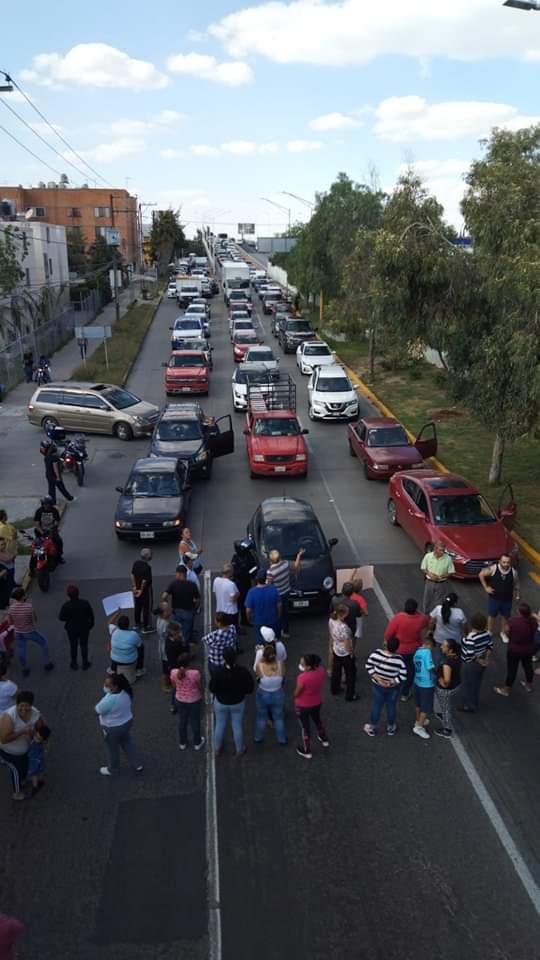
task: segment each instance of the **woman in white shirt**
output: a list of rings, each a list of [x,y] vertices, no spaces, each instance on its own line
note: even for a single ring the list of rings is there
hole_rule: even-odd
[[[350,702],[359,699],[355,693],[356,677],[356,667],[352,633],[346,621],[350,613],[349,608],[343,604],[339,604],[331,614],[328,622],[329,630],[329,646],[328,673],[331,679],[331,693],[335,695],[341,692],[342,671],[345,675],[345,699]]]
[[[287,741],[284,714],[284,684],[283,661],[279,660],[276,654],[275,645],[271,642],[265,645],[260,659],[256,663],[255,670],[258,682],[256,698],[255,743],[263,743],[264,736],[268,715],[272,720],[277,742],[284,745]]]
[[[464,611],[457,606],[458,598],[457,594],[451,593],[431,611],[429,629],[433,634],[435,642],[434,656],[435,662],[440,661],[442,644],[447,638],[456,641],[461,647],[461,642],[467,631],[467,620]]]
[[[16,801],[25,800],[25,795],[22,786],[27,774],[28,764],[28,755],[35,727],[41,716],[39,711],[33,706],[34,700],[34,694],[30,691],[22,691],[17,694],[15,705],[8,708],[0,718],[0,764],[8,767],[11,776],[14,791],[12,797]]]
[[[138,773],[143,770],[143,764],[136,746],[131,737],[131,729],[133,720],[132,705],[132,691],[130,683],[123,674],[114,674],[106,676],[104,684],[104,696],[95,706],[109,756],[109,764],[100,768],[100,775],[111,776],[118,772],[120,761],[120,749],[124,752],[131,767]]]

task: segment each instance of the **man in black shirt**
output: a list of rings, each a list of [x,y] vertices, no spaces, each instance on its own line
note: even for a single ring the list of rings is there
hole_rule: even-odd
[[[56,504],[56,490],[58,489],[66,499],[70,502],[76,499],[72,496],[63,483],[60,465],[60,459],[56,445],[51,440],[46,440],[40,446],[40,451],[44,457],[45,469],[45,474],[48,485],[49,496],[51,497],[53,504]]]
[[[63,552],[63,541],[58,531],[60,520],[60,515],[50,496],[46,496],[41,500],[41,504],[34,514],[35,534],[41,536],[50,536],[56,547],[57,553],[57,559],[59,563],[64,563]]]
[[[134,620],[136,629],[140,628],[142,619],[143,634],[154,632],[150,627],[150,614],[153,602],[152,581],[152,569],[150,563],[153,554],[150,549],[144,548],[141,552],[139,559],[134,562],[131,572],[131,583],[134,599]]]
[[[345,621],[351,632],[354,639],[356,630],[356,621],[362,614],[359,604],[351,597],[354,591],[353,583],[345,582],[342,587],[342,594],[337,594],[332,598],[331,605],[332,610],[336,610],[338,606],[342,605],[347,606],[349,613]]]
[[[69,600],[63,604],[59,614],[59,619],[65,623],[65,627],[70,643],[71,661],[70,666],[72,670],[78,669],[77,656],[78,646],[80,646],[83,671],[92,666],[88,659],[88,644],[89,634],[95,623],[92,607],[89,602],[79,597],[79,588],[75,585],[69,584],[66,591]]]
[[[194,615],[200,605],[200,594],[195,584],[187,580],[187,570],[183,564],[178,564],[176,568],[176,577],[168,586],[163,596],[171,605],[174,617],[181,625],[185,642],[189,644],[192,639]]]

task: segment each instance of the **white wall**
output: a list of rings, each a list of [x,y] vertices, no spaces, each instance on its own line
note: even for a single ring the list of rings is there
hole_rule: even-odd
[[[22,261],[21,266],[27,276],[21,284],[35,291],[42,286],[49,285],[57,288],[61,285],[68,283],[69,277],[66,236],[66,228],[62,226],[31,221],[24,224],[20,223],[17,225],[26,232],[28,247],[27,257]]]

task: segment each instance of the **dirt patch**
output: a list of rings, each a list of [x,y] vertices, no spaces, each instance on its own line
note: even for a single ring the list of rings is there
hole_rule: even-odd
[[[467,414],[464,410],[460,410],[456,408],[434,408],[426,411],[426,417],[437,422],[443,422],[458,419],[463,417]]]

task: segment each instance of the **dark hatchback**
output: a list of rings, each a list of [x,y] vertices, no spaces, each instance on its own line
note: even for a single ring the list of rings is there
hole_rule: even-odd
[[[162,458],[141,458],[136,461],[125,485],[116,488],[120,495],[115,514],[114,528],[117,536],[121,539],[149,540],[171,537],[180,538],[180,531],[185,524],[191,489],[188,479],[188,468],[184,462],[164,457]]]
[[[305,552],[298,573],[291,572],[290,610],[301,612],[327,612],[332,593],[335,589],[335,569],[330,550],[339,542],[336,538],[327,540],[311,505],[307,502],[299,499],[284,497],[265,499],[259,506],[248,524],[247,531],[254,544],[258,565],[264,568],[270,566],[269,555],[274,548],[279,551],[282,558],[292,561],[302,547]]]
[[[227,415],[217,419],[206,417],[199,403],[187,403],[167,404],[161,414],[153,433],[150,453],[151,457],[172,457],[185,462],[190,468],[190,478],[199,477],[210,478],[214,458],[226,455],[234,451],[234,435],[231,416]]]

